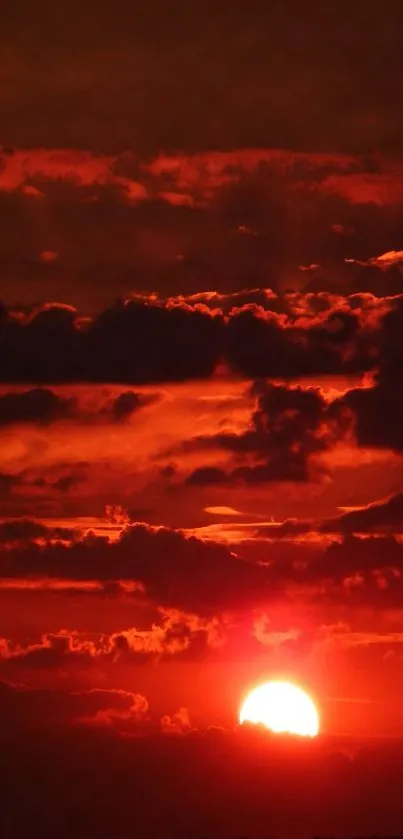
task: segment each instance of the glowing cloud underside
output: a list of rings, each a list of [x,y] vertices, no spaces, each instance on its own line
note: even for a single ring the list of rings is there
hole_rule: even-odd
[[[258,687],[249,693],[242,706],[240,713],[240,723],[249,722],[263,725],[274,732],[278,733],[283,732],[313,737],[319,733],[319,718],[317,710],[313,701],[304,691],[291,683],[285,682],[268,682]]]

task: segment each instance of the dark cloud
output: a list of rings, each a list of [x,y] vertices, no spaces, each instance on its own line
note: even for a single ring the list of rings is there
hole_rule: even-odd
[[[66,420],[95,423],[99,420],[110,422],[119,422],[127,419],[142,406],[153,403],[159,398],[157,394],[138,394],[133,391],[125,391],[114,397],[104,399],[98,409],[89,409],[75,397],[67,397],[57,393],[50,389],[37,387],[26,391],[6,393],[0,396],[0,425],[9,425],[23,423],[45,425],[54,422]]]
[[[208,448],[232,452],[240,462],[226,471],[221,467],[198,467],[187,479],[188,483],[196,485],[243,481],[254,483],[277,480],[304,481],[312,475],[312,457],[324,452],[338,440],[355,438],[359,447],[392,449],[400,454],[403,450],[403,414],[402,381],[403,358],[401,338],[403,305],[400,297],[389,301],[388,307],[376,322],[380,325],[376,343],[368,342],[369,332],[364,328],[361,334],[357,333],[358,318],[353,305],[363,305],[356,297],[349,312],[341,309],[331,312],[325,324],[334,345],[340,351],[339,360],[350,352],[349,346],[366,345],[368,357],[372,356],[375,367],[372,381],[362,386],[349,389],[342,396],[325,399],[320,389],[304,386],[268,384],[263,377],[275,377],[275,364],[280,377],[292,379],[302,374],[301,359],[307,346],[316,362],[316,374],[325,373],[326,340],[319,336],[322,328],[315,325],[305,330],[306,337],[301,340],[301,353],[297,352],[297,343],[293,346],[298,329],[289,339],[283,336],[288,331],[275,328],[271,324],[266,332],[266,321],[245,310],[230,320],[228,329],[237,328],[243,317],[248,325],[248,334],[238,334],[234,345],[239,358],[242,354],[243,374],[251,376],[260,372],[262,377],[251,390],[257,397],[257,408],[246,431],[240,434],[224,433],[208,437],[195,438],[184,445],[187,450]],[[265,339],[272,333],[280,343],[269,349]],[[353,369],[345,364],[344,371]]]
[[[369,360],[376,352],[376,341],[371,341],[371,330],[363,329],[359,311],[355,311],[346,299],[346,305],[335,305],[322,313],[322,317],[287,321],[274,314],[264,313],[253,307],[246,307],[229,320],[227,332],[227,345],[228,361],[235,370],[248,377],[291,378],[321,374],[353,373],[370,369],[376,360]],[[315,305],[313,300],[308,297],[306,303]],[[319,304],[325,304],[325,300],[319,297]]]
[[[83,483],[86,479],[85,473],[80,472],[77,470],[62,476],[56,480],[53,484],[54,489],[59,492],[63,493],[67,493],[71,490]]]
[[[321,523],[287,521],[282,525],[260,530],[265,540],[259,544],[258,561],[249,559],[247,547],[239,546],[238,556],[216,543],[184,536],[181,532],[144,525],[132,525],[125,528],[117,542],[108,542],[104,537],[86,536],[59,528],[48,530],[32,522],[10,522],[2,525],[1,537],[7,548],[2,554],[1,578],[29,583],[30,579],[65,580],[74,588],[74,582],[95,581],[108,596],[125,595],[125,582],[138,582],[144,587],[146,595],[157,604],[209,616],[261,607],[287,595],[290,585],[298,591],[338,598],[340,603],[354,596],[360,601],[394,603],[400,598],[403,576],[403,546],[392,536],[363,538],[347,533],[331,540],[315,541],[312,546],[299,542],[299,537],[311,532],[319,534],[343,534],[344,522],[343,517]],[[139,633],[117,635],[112,645],[121,655],[133,650],[142,660],[168,649],[170,642],[184,655],[191,639],[190,656],[202,655],[209,641],[207,627],[178,618],[164,624],[164,644],[153,646]],[[92,644],[81,646],[67,636],[59,638],[64,658],[68,654],[85,665],[94,660],[95,653]],[[32,658],[46,659],[55,655],[53,644],[47,641],[29,652]],[[107,654],[111,655],[111,642],[107,641]],[[56,656],[60,653],[59,641]]]
[[[20,483],[20,477],[15,475],[0,472],[0,496],[8,495],[12,489]]]
[[[403,529],[403,493],[398,493],[383,500],[377,501],[360,508],[348,510],[340,515],[324,520],[307,520],[291,518],[271,527],[269,536],[274,539],[296,539],[300,536],[312,533],[321,534],[352,534],[399,535]],[[261,528],[259,533],[267,535],[267,529]]]
[[[117,382],[124,384],[182,380],[209,377],[223,359],[236,372],[248,377],[295,378],[317,374],[357,373],[372,369],[387,338],[384,333],[389,327],[393,305],[398,309],[399,297],[395,301],[372,298],[371,294],[337,299],[324,295],[294,295],[282,299],[266,293],[267,309],[255,304],[233,307],[227,318],[220,309],[210,309],[202,299],[198,301],[179,299],[161,300],[144,297],[117,303],[91,320],[82,321],[71,307],[47,306],[22,318],[4,311],[0,335],[1,357],[0,380],[4,382]],[[275,300],[287,315],[273,311]],[[44,400],[43,392],[39,391],[34,398]]]
[[[272,560],[271,577],[287,591],[288,585],[295,586],[302,592],[312,587],[310,594],[316,602],[330,603],[340,609],[346,605],[354,606],[362,605],[389,608],[397,607],[403,594],[403,546],[395,537],[369,536],[365,538],[348,534],[337,540],[333,539],[330,543],[319,548],[311,549],[302,547],[276,559],[276,544],[270,547],[268,555]],[[309,530],[309,525],[296,523],[295,527],[285,527],[283,535],[291,539]]]
[[[251,604],[271,595],[270,581],[263,570],[231,553],[226,547],[185,536],[180,532],[163,528],[154,528],[144,524],[137,524],[124,529],[118,541],[112,544],[106,538],[89,535],[69,545],[62,543],[63,531],[58,539],[41,547],[34,543],[25,549],[9,551],[3,554],[1,576],[9,578],[39,576],[76,580],[134,580],[143,584],[149,596],[166,605],[206,613],[237,608],[247,602]],[[34,526],[16,524],[5,527],[5,537],[17,541],[19,529],[32,531],[31,540],[35,539]],[[38,525],[37,540],[44,533]]]
[[[355,389],[348,391],[335,407],[351,414],[358,445],[377,448],[388,448],[399,452],[403,452],[403,398],[402,394],[403,346],[401,338],[403,326],[403,300],[397,297],[390,312],[385,315],[384,324],[380,337],[378,367],[373,386],[362,389]]]
[[[342,580],[349,575],[353,576],[360,572],[370,572],[377,569],[397,568],[400,572],[403,566],[403,546],[392,537],[376,538],[362,538],[352,535],[345,535],[341,542],[333,541],[318,557],[314,562],[310,563],[307,573],[307,578]]]
[[[148,704],[145,697],[122,690],[97,688],[84,691],[69,692],[58,689],[39,689],[19,688],[6,682],[0,682],[0,709],[3,719],[7,726],[18,727],[24,731],[62,724],[71,724],[78,720],[89,724],[112,725],[123,720],[133,728],[139,723],[143,722],[147,716]]]
[[[217,467],[200,467],[194,470],[187,478],[186,483],[191,486],[199,486],[223,484],[230,482],[230,476],[221,469]]]
[[[127,382],[150,382],[164,380],[179,381],[211,375],[220,353],[221,337],[221,319],[199,309],[182,306],[167,308],[157,305],[148,305],[134,302],[117,304],[97,317],[92,323],[80,328],[74,312],[69,308],[52,306],[38,312],[24,324],[14,319],[3,321],[0,338],[3,361],[0,365],[0,379],[7,382],[18,381],[22,382],[37,381],[48,383],[60,381]]]
[[[381,835],[385,827],[390,835],[399,835],[401,814],[400,792],[403,769],[400,743],[386,739],[369,740],[346,737],[323,737],[317,742],[304,738],[288,741],[260,730],[214,728],[182,736],[168,737],[164,733],[141,737],[145,727],[133,720],[122,733],[127,735],[116,738],[107,726],[42,725],[31,731],[25,726],[3,727],[1,735],[0,771],[1,783],[1,822],[3,833],[21,839],[26,835],[28,818],[42,837],[50,839],[56,825],[61,839],[67,839],[84,828],[87,833],[105,839],[119,832],[123,838],[141,830],[142,834],[154,837],[167,833],[173,837],[185,830],[193,835],[209,835],[210,825],[222,836],[254,836],[263,834],[268,821],[277,837],[316,835],[319,828],[324,835],[342,832],[346,821],[353,836]],[[70,703],[79,709],[79,700],[60,697],[55,693],[44,701],[40,693],[7,697],[7,687],[4,705],[26,705],[20,716],[34,715],[34,702],[56,706]],[[81,696],[82,705],[109,702],[125,714],[124,705],[132,695],[122,692],[120,696]],[[166,712],[172,717],[176,711],[170,709]]]
[[[23,308],[55,299],[79,307],[86,315],[111,305],[111,287],[118,298],[136,291],[158,292],[160,296],[240,292],[251,287],[279,290],[305,288],[311,292],[397,294],[403,290],[403,279],[398,262],[381,257],[399,247],[403,196],[403,172],[394,161],[381,156],[353,156],[242,148],[224,153],[160,155],[151,159],[125,152],[108,155],[66,147],[26,149],[0,155],[0,271],[5,302]]]
[[[341,543],[333,542],[317,560],[313,562],[307,570],[306,581],[322,581],[322,597],[333,603],[340,603],[340,599],[345,597],[351,606],[365,606],[375,608],[399,608],[403,594],[403,552],[402,545],[392,537],[364,538],[349,535],[344,537]]]
[[[15,543],[28,543],[40,540],[49,541],[53,539],[60,540],[73,541],[79,537],[79,532],[73,528],[55,527],[49,527],[31,518],[21,518],[12,520],[0,522],[0,543],[12,544]]]
[[[88,476],[88,463],[78,460],[75,464],[60,463],[54,466],[30,469],[24,469],[16,474],[0,473],[0,503],[1,515],[10,519],[19,516],[27,517],[49,515],[58,509],[58,500],[61,504],[63,496],[74,495],[78,488],[87,482]]]
[[[117,396],[112,405],[111,412],[113,417],[118,421],[125,419],[140,407],[141,402],[137,394],[131,391],[127,391]]]
[[[308,481],[313,473],[310,464],[311,458],[326,450],[331,438],[327,423],[327,405],[319,389],[274,385],[264,382],[257,382],[251,390],[257,397],[256,408],[252,415],[250,426],[243,434],[224,433],[208,437],[195,438],[189,446],[224,450],[231,453],[241,464],[227,472],[215,467],[200,467],[188,477],[187,482],[191,485],[218,484],[229,482],[243,481],[250,484],[261,483],[268,481]]]
[[[76,409],[76,403],[74,399],[61,397],[48,389],[36,388],[20,393],[8,393],[0,396],[0,425],[6,425],[14,423],[46,423],[73,417]]]
[[[335,519],[327,522],[322,525],[322,530],[350,533],[399,533],[403,531],[403,493],[398,493],[383,501],[376,502],[361,509],[349,511]]]

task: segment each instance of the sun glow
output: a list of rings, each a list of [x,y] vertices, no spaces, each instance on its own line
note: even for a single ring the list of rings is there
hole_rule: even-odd
[[[249,722],[257,724],[261,724],[276,733],[284,732],[313,737],[319,733],[319,716],[313,700],[300,688],[290,682],[270,681],[257,687],[249,693],[242,705],[239,718],[240,723]]]

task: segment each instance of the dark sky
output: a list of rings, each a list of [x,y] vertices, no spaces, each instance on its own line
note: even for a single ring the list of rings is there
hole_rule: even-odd
[[[68,146],[113,152],[134,148],[144,156],[162,149],[193,151],[263,146],[336,151],[400,151],[402,111],[400,84],[402,69],[400,34],[403,14],[398,3],[391,6],[354,0],[334,3],[263,0],[183,3],[154,0],[144,3],[121,0],[116,2],[68,0],[55,4],[41,0],[10,5],[3,16],[1,36],[2,60],[0,91],[3,142],[14,147]]]

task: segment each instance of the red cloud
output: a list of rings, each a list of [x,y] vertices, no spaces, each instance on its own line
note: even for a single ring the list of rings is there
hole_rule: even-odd
[[[189,733],[192,729],[188,709],[182,706],[173,716],[168,715],[164,715],[161,720],[161,730],[163,734],[182,734]]]
[[[96,696],[100,693],[103,694],[107,693],[111,700],[111,705],[97,710],[91,715],[76,716],[73,722],[94,726],[105,726],[112,727],[118,730],[122,728],[129,729],[133,726],[146,721],[149,713],[149,704],[146,698],[140,694],[131,693],[121,690],[112,689],[108,691],[104,691],[97,689],[93,689],[83,695]],[[119,708],[119,703],[123,706]]]

